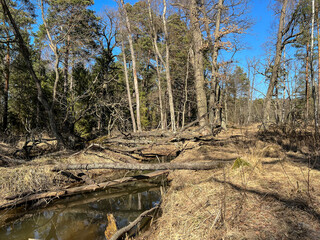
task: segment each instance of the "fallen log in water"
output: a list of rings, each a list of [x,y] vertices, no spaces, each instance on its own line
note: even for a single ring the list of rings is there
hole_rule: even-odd
[[[225,164],[230,162],[226,161],[212,161],[210,162],[195,162],[189,163],[191,162],[185,163],[165,163],[149,164],[133,163],[135,164],[127,163],[103,163],[81,164],[68,164],[59,166],[52,169],[54,171],[77,170],[83,170],[102,169],[106,169],[129,170],[208,170],[218,168],[223,166]]]
[[[120,229],[114,234],[112,236],[109,240],[117,240],[122,236],[129,231],[139,223],[143,218],[157,210],[159,207],[159,205],[156,206],[146,211],[141,214],[132,222],[127,226]]]
[[[52,191],[41,193],[29,195],[19,199],[12,200],[0,206],[0,210],[6,209],[6,208],[19,206],[33,201],[37,201],[43,199],[50,199],[57,198],[74,195],[76,194],[94,191],[121,184],[140,180],[142,179],[146,179],[159,176],[168,173],[167,169],[162,171],[157,171],[146,174],[138,175],[139,176],[126,177],[119,179],[101,183],[87,185],[66,189],[61,189],[56,191]]]

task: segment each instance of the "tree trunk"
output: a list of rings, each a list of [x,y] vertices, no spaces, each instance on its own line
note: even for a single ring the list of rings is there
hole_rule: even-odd
[[[311,57],[310,62],[311,78],[312,86],[312,94],[314,109],[314,122],[315,134],[317,137],[318,131],[318,121],[317,102],[317,97],[315,80],[314,76],[313,65],[313,59],[314,41],[314,27],[315,9],[315,5],[314,0],[312,0],[312,20],[311,25],[312,23],[311,30],[311,48],[310,53]]]
[[[196,0],[191,0],[190,5],[190,18],[192,34],[194,52],[193,57],[194,69],[195,79],[196,97],[198,112],[198,117],[205,115],[207,112],[207,101],[205,89],[204,76],[203,58],[202,47],[202,35],[200,27],[199,18],[200,18],[199,13],[199,8],[198,4]],[[201,119],[199,124],[202,127],[208,124],[208,117],[204,117],[206,118]]]
[[[227,129],[228,117],[228,107],[227,102],[228,90],[227,86],[228,78],[226,75],[226,81],[225,86],[224,90],[225,88],[224,95],[224,126],[222,121],[222,128]]]
[[[284,0],[282,4],[281,15],[280,14],[279,26],[278,30],[276,47],[275,60],[274,64],[272,68],[272,73],[269,85],[265,99],[264,104],[263,121],[263,125],[265,128],[268,123],[269,123],[270,119],[271,102],[273,94],[273,91],[277,81],[280,64],[282,53],[282,42],[284,25],[286,13],[286,9],[288,4],[288,0]]]
[[[189,61],[190,53],[188,53],[187,64],[186,74],[185,83],[184,95],[185,95],[184,99],[182,115],[182,123],[181,127],[183,128],[185,124],[185,118],[186,106],[188,99],[188,86],[189,70]]]
[[[251,75],[251,69],[250,64],[247,59],[248,76],[249,81],[248,96],[247,107],[248,105],[248,110],[247,125],[250,124],[251,118],[251,90],[252,92],[251,87],[250,81]]]
[[[319,3],[317,0],[317,11],[316,15],[317,23],[317,34],[318,50],[318,101],[317,105],[318,111],[318,115],[320,112],[320,96],[319,98],[320,92],[320,31],[319,14]]]
[[[239,118],[239,116],[237,116],[237,96],[238,98],[237,93],[237,78],[234,78],[234,87],[235,85],[234,92],[234,104],[233,115],[234,113],[233,117],[234,115],[233,120],[235,124]],[[239,123],[239,121],[238,122]]]
[[[281,119],[281,123],[284,123],[285,118],[285,114],[286,92],[286,54],[284,49],[284,58],[283,65],[284,73],[285,73],[283,77],[283,97],[282,102],[283,100],[282,104]]]
[[[209,162],[205,162],[169,163],[148,164],[132,163],[104,163],[82,164],[68,164],[59,166],[53,168],[53,171],[70,170],[83,170],[102,169],[106,169],[129,170],[208,170],[217,168],[222,166],[227,163],[231,163],[228,161],[213,161]]]
[[[122,0],[120,0],[122,8],[122,9],[124,12],[126,22],[126,26],[128,31],[128,38],[130,49],[132,61],[133,75],[134,79],[134,83],[136,102],[136,107],[137,123],[137,127],[139,132],[143,131],[142,130],[141,124],[140,109],[140,103],[139,90],[137,73],[136,64],[135,51],[134,51],[132,35],[131,27],[129,18],[127,12],[125,8],[124,1]]]
[[[55,58],[54,67],[55,74],[55,78],[52,95],[53,101],[51,108],[53,108],[56,101],[57,90],[58,84],[60,80],[59,68],[60,56],[58,50],[56,42],[55,44],[54,42],[49,31],[46,20],[44,14],[44,1],[42,0],[40,0],[40,4],[42,20],[45,27],[46,33],[49,41],[49,45],[51,49],[54,54]]]
[[[17,40],[19,47],[21,53],[25,60],[26,65],[30,74],[36,85],[38,96],[38,100],[40,101],[44,108],[48,116],[50,127],[52,132],[57,139],[58,143],[61,144],[65,145],[65,144],[61,135],[58,131],[52,110],[49,106],[48,102],[43,94],[43,89],[42,91],[41,83],[36,74],[33,68],[32,62],[30,58],[30,53],[21,35],[18,27],[15,21],[12,16],[10,11],[6,3],[6,0],[0,0],[3,10],[4,14],[8,17],[10,23],[14,31],[14,34]]]
[[[8,38],[7,36],[7,52],[5,57],[5,61],[4,78],[5,82],[4,87],[4,104],[3,121],[3,125],[2,127],[4,132],[7,128],[8,122],[8,105],[9,89],[10,71],[10,46],[9,39],[10,41],[9,34],[7,31]]]
[[[163,112],[163,104],[162,95],[161,78],[159,66],[159,60],[157,55],[155,53],[156,57],[156,67],[158,82],[158,92],[159,104],[160,110],[159,108],[160,114],[161,128],[163,131],[166,127],[166,121],[165,116]]]
[[[151,8],[151,2],[152,1],[148,0],[148,6],[150,23],[152,31],[151,35],[153,35],[153,47],[156,58],[157,68],[156,67],[159,84],[158,86],[159,88],[159,97],[160,105],[161,119],[161,123],[162,129],[166,129],[166,118],[163,114],[162,96],[161,89],[160,77],[159,60],[164,65],[166,72],[167,85],[167,89],[169,97],[169,101],[171,118],[172,121],[172,116],[174,117],[174,109],[172,93],[171,78],[170,73],[169,62],[169,49],[167,45],[167,39],[168,41],[167,34],[166,37],[166,50],[168,50],[166,57],[166,63],[164,60],[161,53],[160,52],[157,44],[157,40],[158,38],[157,33],[153,20]],[[168,33],[167,32],[165,14],[166,16],[166,8],[164,8],[163,13],[165,29],[166,34]],[[171,122],[172,124],[172,129],[174,132],[173,126],[175,126],[175,122]],[[170,96],[170,94],[172,99],[170,101]],[[173,114],[171,113],[172,109],[173,110]],[[170,102],[172,100],[172,106]]]
[[[169,44],[169,37],[167,29],[166,14],[167,5],[166,4],[166,0],[163,0],[164,7],[162,16],[164,31],[165,35],[166,57],[165,67],[166,71],[167,87],[168,94],[169,100],[170,116],[172,128],[172,131],[175,132],[176,130],[175,116],[173,98],[172,85],[171,81],[170,68],[170,64],[169,59],[170,61]]]
[[[275,92],[274,107],[275,108],[274,112],[275,120],[276,124],[279,124],[279,118],[280,120],[279,115],[280,117],[279,112],[280,108],[279,101],[279,83],[277,80],[277,84],[276,82],[274,90]]]
[[[135,132],[137,131],[136,127],[136,123],[133,109],[132,104],[130,88],[128,76],[127,66],[126,57],[124,46],[123,39],[121,43],[122,48],[123,60],[124,71],[126,84],[128,99],[129,107],[132,123],[133,128],[133,132]]]
[[[250,86],[249,87],[249,93],[250,95],[248,96],[249,100],[248,107],[249,114],[248,115],[248,124],[253,121],[252,117],[252,113],[253,101],[253,95],[255,80],[255,76],[256,74],[255,69],[253,66],[253,71],[251,75],[252,75],[252,81]]]
[[[214,124],[214,119],[215,117],[221,109],[222,108],[216,109],[218,108],[214,106],[217,104],[217,93],[215,92],[217,84],[218,85],[219,84],[218,79],[218,72],[219,68],[217,60],[218,58],[218,50],[219,52],[218,44],[220,41],[219,35],[220,31],[221,16],[221,12],[223,7],[223,0],[219,0],[218,7],[218,11],[216,16],[213,47],[212,58],[212,69],[211,88],[209,102],[209,109],[210,113],[209,116],[209,120],[211,124]]]
[[[305,84],[306,89],[305,87],[306,103],[306,107],[305,118],[306,124],[307,124],[309,116],[309,41],[306,46],[306,67]]]
[[[64,63],[64,97],[67,98],[68,86],[68,77],[69,61],[70,44],[70,35],[68,34],[66,42],[66,49]]]

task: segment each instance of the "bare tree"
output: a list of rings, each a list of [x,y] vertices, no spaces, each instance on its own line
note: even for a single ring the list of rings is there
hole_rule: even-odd
[[[137,131],[136,127],[136,123],[134,114],[132,105],[131,94],[129,82],[127,66],[126,56],[124,47],[123,38],[121,42],[121,43],[123,59],[123,64],[125,77],[127,93],[128,97],[129,108],[132,122],[133,130],[133,132],[135,132]]]
[[[281,60],[286,45],[294,43],[301,37],[303,37],[306,30],[309,32],[309,26],[310,22],[304,13],[305,2],[301,1],[294,1],[284,0],[277,2],[281,6],[279,22],[277,37],[276,42],[276,50],[273,63],[269,63],[269,68],[271,71],[270,81],[264,103],[263,117],[262,121],[265,128],[268,127],[266,123],[270,123],[270,115],[273,92],[279,82],[279,76]],[[309,54],[309,42],[309,37],[307,37],[307,54]],[[309,86],[306,86],[306,89],[307,101],[309,93],[308,90]],[[308,67],[310,63],[306,64],[307,75],[309,71]],[[308,75],[306,77],[306,85],[308,84]],[[309,59],[305,61],[309,62]]]
[[[271,73],[270,82],[268,88],[267,93],[265,97],[264,104],[263,118],[262,121],[265,128],[270,121],[271,99],[272,101],[273,92],[278,80],[280,66],[282,53],[284,48],[286,44],[292,43],[296,41],[296,37],[300,35],[302,32],[295,33],[294,29],[296,25],[298,12],[298,6],[295,8],[288,21],[285,22],[286,16],[288,16],[287,9],[289,0],[283,0],[281,4],[281,12],[279,20],[279,24],[277,36],[276,49],[274,60],[274,63],[271,68]]]
[[[223,5],[224,0],[219,0],[218,2],[216,15],[215,22],[214,38],[212,54],[212,73],[211,86],[209,102],[209,120],[212,125],[214,122],[214,117],[217,116],[219,110],[216,105],[218,96],[216,95],[222,92],[219,91],[218,72],[218,57],[219,45],[221,37],[220,33],[221,13],[224,6]],[[205,24],[208,37],[209,41],[212,42],[209,26],[208,16],[207,16],[205,8],[203,11],[205,15]]]
[[[0,0],[1,5],[4,13],[7,17],[13,29],[14,34],[17,40],[18,45],[21,53],[24,58],[27,67],[31,76],[35,83],[37,90],[38,96],[38,100],[40,101],[44,108],[48,116],[50,127],[52,132],[57,139],[58,143],[64,145],[65,145],[65,143],[61,135],[58,131],[55,120],[54,119],[54,115],[52,110],[49,105],[47,100],[44,95],[40,80],[38,78],[33,68],[32,62],[30,57],[30,53],[28,48],[22,36],[14,18],[13,17],[7,5],[6,0]]]
[[[169,100],[170,115],[172,131],[176,131],[175,115],[173,99],[172,87],[170,69],[170,62],[169,43],[168,39],[169,37],[167,27],[166,13],[167,11],[167,4],[166,0],[163,0],[163,10],[162,14],[163,28],[165,35],[166,56],[166,60],[164,60],[162,55],[158,47],[158,37],[152,13],[151,4],[151,0],[148,0],[148,4],[150,24],[150,28],[152,29],[151,36],[152,36],[153,48],[156,56],[157,68],[158,81],[160,80],[159,63],[158,58],[160,61],[164,66],[166,74],[167,85],[167,89]],[[161,88],[160,81],[159,83],[159,88],[160,112],[161,116],[162,128],[164,128],[164,124],[163,123],[164,119],[162,107],[162,100],[160,100],[161,94],[160,95]]]
[[[8,122],[8,102],[9,92],[10,72],[10,64],[11,60],[10,47],[10,38],[9,31],[6,27],[5,29],[6,37],[7,38],[5,59],[4,62],[4,79],[5,81],[3,95],[4,93],[4,99],[3,120],[2,124],[3,122],[2,128],[4,132],[7,128]],[[4,19],[6,23],[6,18],[4,18]]]
[[[134,85],[136,101],[136,103],[137,127],[139,132],[142,131],[141,125],[140,108],[140,100],[138,82],[137,71],[136,62],[135,51],[134,51],[132,34],[130,20],[123,0],[119,0],[120,4],[119,5],[120,8],[124,18],[125,18],[126,26],[128,34],[128,39],[130,48],[132,64],[133,71]]]
[[[167,27],[166,13],[167,9],[167,0],[163,0],[163,6],[164,4],[162,18],[163,22],[163,26],[165,35],[166,57],[165,65],[167,84],[167,88],[169,100],[170,115],[171,123],[172,126],[171,127],[173,132],[177,131],[176,130],[175,115],[173,99],[172,87],[170,69],[170,63],[169,44],[169,37]]]
[[[198,116],[199,118],[203,116],[207,114],[207,101],[205,89],[204,75],[203,56],[203,39],[201,30],[200,19],[200,8],[198,0],[191,0],[189,3],[190,20],[192,36],[193,40],[193,48],[192,61],[194,70],[195,84],[197,100]],[[208,124],[208,120],[207,116],[202,118],[201,118],[199,124],[203,127]]]
[[[56,101],[57,91],[57,87],[60,80],[59,65],[60,59],[60,55],[58,50],[58,46],[57,46],[59,42],[63,41],[66,36],[60,39],[58,39],[55,41],[53,40],[52,35],[50,32],[49,26],[48,26],[46,17],[45,16],[44,1],[42,0],[40,0],[40,4],[41,14],[42,19],[45,29],[47,37],[49,41],[49,46],[53,53],[55,58],[54,67],[55,75],[55,79],[53,89],[53,96],[52,94],[53,103],[52,108]]]
[[[317,136],[318,132],[318,114],[317,109],[318,111],[317,104],[317,97],[315,80],[314,76],[313,65],[313,60],[314,42],[314,30],[315,12],[315,5],[314,0],[312,0],[312,12],[311,31],[311,62],[310,60],[311,67],[310,65],[311,70],[311,74],[312,90],[312,95],[314,106],[314,121],[315,133]]]

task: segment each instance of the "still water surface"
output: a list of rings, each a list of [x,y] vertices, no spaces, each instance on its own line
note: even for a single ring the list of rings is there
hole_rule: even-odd
[[[160,202],[161,193],[158,186],[147,184],[136,186],[135,184],[130,186],[88,194],[71,197],[67,199],[61,200],[50,207],[33,213],[28,213],[15,222],[0,229],[0,240],[26,240],[30,239],[53,240],[96,240],[105,239],[104,233],[107,223],[107,213],[112,213],[117,221],[118,228],[126,226],[144,211],[150,209]]]

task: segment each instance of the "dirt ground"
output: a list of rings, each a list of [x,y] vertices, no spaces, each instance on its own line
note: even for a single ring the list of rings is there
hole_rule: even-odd
[[[173,171],[169,176],[171,183],[170,187],[163,197],[162,206],[162,216],[153,222],[151,228],[137,239],[170,239],[174,240],[185,239],[320,239],[320,174],[317,161],[319,161],[319,151],[312,149],[312,144],[306,139],[289,140],[282,136],[278,132],[258,133],[258,126],[253,126],[249,128],[232,128],[225,132],[220,133],[213,141],[203,142],[196,147],[184,151],[174,161],[180,162],[189,161],[207,161],[224,160],[229,162],[223,169],[204,171]],[[293,151],[281,143],[288,141],[297,146]]]

